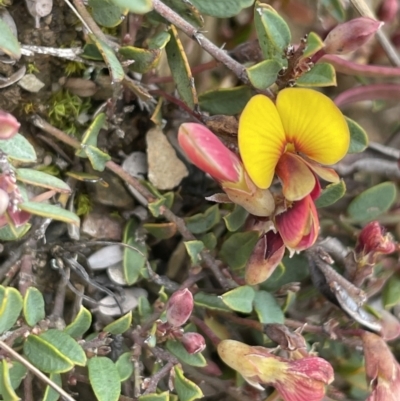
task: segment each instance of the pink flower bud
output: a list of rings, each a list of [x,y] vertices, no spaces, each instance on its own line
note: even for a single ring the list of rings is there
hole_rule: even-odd
[[[168,323],[175,327],[179,327],[186,323],[190,316],[192,312],[194,304],[193,300],[193,296],[191,292],[186,288],[185,289],[179,290],[172,294],[172,295],[168,301],[166,308],[166,315]]]
[[[280,235],[269,230],[267,233],[261,236],[252,252],[252,253],[247,263],[245,273],[245,279],[247,284],[254,285],[261,283],[268,279],[282,260],[285,250],[285,246]]]
[[[205,349],[206,345],[205,340],[203,336],[195,332],[187,332],[189,333],[184,333],[181,339],[180,340],[182,344],[186,350],[189,354],[195,354],[201,352]]]
[[[231,151],[205,126],[195,123],[185,123],[180,126],[178,134],[178,140],[180,145],[192,162],[199,168],[210,175],[219,182],[231,201],[244,207],[248,212],[257,216],[267,216],[271,215],[275,208],[275,202],[271,192],[267,189],[261,189],[255,186],[244,169],[243,165],[237,155]]]
[[[243,167],[238,157],[231,151],[206,127],[200,124],[194,123],[185,123],[180,126],[178,134],[178,140],[180,145],[192,162],[199,168],[210,175],[218,181],[239,182],[243,173]]]
[[[20,129],[20,124],[16,119],[15,117],[8,113],[0,110],[0,139],[3,140],[9,139],[18,133],[19,127]]]
[[[364,260],[365,262],[373,264],[376,258],[379,254],[389,254],[394,252],[397,248],[390,233],[386,233],[385,229],[376,221],[372,221],[365,226],[361,231],[358,237],[357,243],[355,248],[356,258],[359,261]]]
[[[364,349],[365,363],[365,370],[367,378],[367,382],[372,386],[372,392],[366,401],[397,401],[400,393],[400,367],[389,348],[383,339],[376,334],[365,332],[362,337]]]
[[[383,0],[381,3],[379,8],[377,12],[377,15],[380,20],[386,22],[391,22],[396,16],[399,7],[398,0]]]
[[[354,51],[366,43],[376,33],[383,23],[373,19],[365,17],[360,17],[338,25],[333,29],[329,33],[324,41],[325,46],[324,50],[326,54],[346,54]]]

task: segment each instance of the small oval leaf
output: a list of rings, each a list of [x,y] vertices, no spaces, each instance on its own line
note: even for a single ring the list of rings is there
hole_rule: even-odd
[[[98,401],[118,401],[121,391],[121,386],[120,377],[116,366],[108,357],[95,357],[90,359],[88,363],[89,379]]]
[[[333,204],[343,197],[346,191],[346,186],[344,181],[340,179],[340,182],[327,185],[327,187],[323,190],[321,194],[315,202],[316,207],[319,208],[326,207]]]
[[[336,73],[334,68],[331,64],[325,63],[318,63],[309,71],[296,80],[296,85],[303,87],[317,87],[336,86]]]
[[[189,354],[184,347],[179,341],[175,341],[169,340],[166,344],[167,350],[171,352],[175,356],[182,362],[192,366],[199,367],[203,367],[207,365],[207,363],[204,357],[201,353],[193,354]]]
[[[200,398],[203,398],[204,396],[200,388],[194,383],[185,377],[181,368],[176,365],[174,369],[175,373],[174,383],[175,389],[178,395],[178,399],[181,401],[193,401]]]
[[[64,332],[74,338],[78,338],[82,337],[85,332],[90,328],[92,321],[92,316],[89,310],[82,306],[81,307],[75,319],[64,329]]]
[[[33,327],[41,320],[45,318],[45,306],[43,297],[40,291],[34,287],[29,287],[25,295],[23,305],[23,312],[25,320],[29,326]]]
[[[80,225],[80,221],[79,217],[75,214],[71,212],[60,207],[44,203],[30,201],[19,204],[19,208],[29,213],[43,217],[47,217],[56,220],[61,221],[78,226]]]
[[[368,147],[369,139],[367,134],[365,130],[357,123],[351,119],[345,116],[349,128],[350,134],[350,144],[349,148],[348,153],[359,153],[363,151]]]
[[[6,288],[0,285],[0,297],[1,301],[0,306],[0,334],[5,332],[9,330],[16,322],[19,316],[23,306],[23,300],[21,295],[15,288],[9,287]]]
[[[250,80],[253,86],[258,89],[262,90],[266,89],[273,84],[276,80],[279,72],[282,68],[282,64],[277,61],[273,59],[269,59],[261,62],[251,67],[247,68],[247,72]]]
[[[245,313],[250,313],[253,308],[253,302],[255,295],[255,291],[251,286],[245,285],[246,286],[241,286],[227,292],[221,296],[223,302],[231,309],[238,312]]]
[[[111,323],[104,327],[103,331],[114,335],[121,334],[128,330],[132,322],[132,313],[129,313]]]
[[[16,171],[17,180],[24,182],[24,183],[32,185],[50,189],[60,192],[65,193],[70,193],[71,191],[70,187],[63,181],[61,179],[37,170],[25,168],[18,168]]]
[[[32,145],[20,134],[16,134],[15,136],[7,140],[0,140],[0,150],[7,154],[9,158],[13,159],[17,161],[26,162],[36,162],[36,157],[37,159],[36,153]]]
[[[355,221],[364,222],[372,221],[391,207],[395,201],[397,192],[395,184],[391,182],[384,182],[366,190],[352,200],[348,208],[348,213],[351,219]]]

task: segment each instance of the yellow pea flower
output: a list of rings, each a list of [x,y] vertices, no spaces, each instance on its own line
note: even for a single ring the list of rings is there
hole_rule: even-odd
[[[347,153],[350,141],[350,134],[345,118],[331,99],[315,90],[295,88],[288,88],[279,92],[275,103],[265,95],[255,95],[247,104],[240,118],[238,138],[240,154],[247,172],[254,183],[261,189],[270,188],[275,172],[282,183],[284,197],[291,201],[301,200],[315,188],[316,180],[315,174],[330,182],[338,182],[339,178],[334,170],[323,166],[334,164],[343,158]]]

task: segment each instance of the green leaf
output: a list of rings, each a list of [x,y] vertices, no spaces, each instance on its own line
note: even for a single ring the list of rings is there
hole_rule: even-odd
[[[253,86],[258,89],[262,90],[266,89],[273,84],[276,80],[279,72],[282,68],[282,64],[273,59],[269,59],[271,60],[266,60],[246,69],[250,80]]]
[[[17,361],[12,361],[11,367],[10,365],[9,368],[9,376],[11,384],[11,388],[15,390],[19,387],[27,372],[27,368],[21,363]],[[3,394],[3,390],[1,380],[0,383],[0,394]],[[0,363],[0,375],[2,375],[2,366]]]
[[[82,306],[81,306],[79,311],[77,315],[73,321],[64,329],[64,332],[69,335],[73,338],[78,338],[82,337],[85,332],[90,328],[92,321],[92,316],[89,310]]]
[[[80,221],[79,217],[75,214],[69,211],[57,206],[49,204],[29,201],[19,204],[19,208],[29,213],[43,217],[49,218],[78,226],[80,225]]]
[[[44,394],[43,401],[58,401],[60,398],[60,394],[50,386],[46,386],[46,389]],[[56,373],[51,373],[50,376],[50,380],[61,388],[62,388],[62,382],[60,374]]]
[[[343,197],[346,191],[346,186],[344,181],[340,179],[340,182],[327,185],[327,186],[322,192],[318,199],[316,200],[315,204],[317,208],[327,207],[333,204]]]
[[[166,348],[169,352],[175,356],[182,362],[191,366],[199,367],[203,367],[207,365],[207,363],[204,357],[201,353],[193,354],[189,354],[184,347],[179,341],[168,340],[166,343]]]
[[[112,2],[116,4],[118,6],[124,9],[128,9],[131,12],[135,14],[144,14],[150,12],[153,8],[153,4],[152,0],[133,0],[135,1],[129,0],[112,0]]]
[[[98,134],[103,127],[106,119],[105,113],[99,113],[95,118],[85,132],[82,139],[82,145],[90,145],[96,147],[97,145]],[[80,157],[87,157],[86,152],[82,149],[78,149],[75,154]]]
[[[357,123],[351,119],[345,116],[349,128],[350,134],[350,144],[349,148],[348,153],[359,153],[365,150],[368,146],[369,140],[368,135],[364,129]]]
[[[119,49],[119,53],[123,56],[128,60],[132,60],[135,62],[128,67],[132,71],[140,73],[145,73],[156,67],[161,57],[161,53],[162,53],[160,49],[144,49],[136,47],[130,46],[126,46]]]
[[[149,301],[146,297],[142,296],[140,296],[138,302],[138,308],[137,308],[141,323],[143,323],[146,319],[152,315],[153,311],[153,309]]]
[[[259,238],[259,233],[255,231],[249,231],[247,232],[239,233],[235,233],[228,238],[223,244],[219,255],[225,263],[226,263],[234,270],[244,268]]]
[[[238,230],[245,222],[246,218],[247,218],[249,213],[242,207],[236,204],[235,204],[232,212],[223,217],[224,220],[227,228],[230,232],[234,232]]]
[[[132,322],[132,313],[130,312],[125,315],[104,327],[103,331],[114,335],[121,334],[122,334],[128,330]]]
[[[175,373],[174,384],[175,389],[178,395],[179,401],[192,401],[196,399],[203,398],[204,396],[200,388],[194,383],[185,377],[181,368],[175,365],[174,369]]]
[[[89,34],[90,39],[94,42],[102,56],[109,70],[111,78],[113,83],[121,82],[124,78],[124,72],[123,68],[121,64],[115,55],[113,49],[109,45],[98,38],[93,34]],[[127,6],[123,8],[128,8]],[[137,0],[135,0],[136,4]]]
[[[245,285],[246,286],[241,286],[227,292],[221,296],[223,302],[232,310],[243,313],[250,313],[253,308],[253,302],[255,294],[254,290],[251,286]]]
[[[131,218],[125,226],[123,242],[128,245],[138,250],[136,251],[128,247],[124,247],[123,265],[124,277],[128,285],[132,285],[139,279],[141,270],[145,267],[148,255],[146,243],[144,238],[138,235],[139,223],[135,218]]]
[[[6,401],[16,401],[20,400],[20,399],[15,392],[13,388],[11,383],[9,367],[8,363],[4,358],[1,363],[0,382],[1,395],[3,396],[3,400]]]
[[[304,87],[317,87],[336,86],[336,74],[335,70],[333,66],[327,63],[318,63],[309,71],[296,80],[296,85]]]
[[[94,44],[89,43],[85,44],[83,48],[83,53],[80,55],[84,58],[90,60],[99,61],[103,61],[103,58],[96,45]]]
[[[9,139],[5,140],[0,140],[0,150],[7,154],[9,158],[17,161],[24,162],[36,162],[36,157],[37,159],[36,153],[32,145],[20,134],[16,134],[15,136]]]
[[[98,401],[118,401],[121,391],[121,386],[120,377],[116,366],[108,357],[95,357],[90,359],[88,363],[89,379]]]
[[[242,9],[249,7],[254,3],[254,0],[217,0],[219,1],[211,0],[191,0],[191,2],[201,13],[212,16],[220,18],[227,18],[235,16],[240,13]]]
[[[273,323],[277,323],[284,324],[284,315],[280,307],[274,297],[269,293],[265,291],[257,291],[254,298],[254,309],[257,314],[259,321],[264,324]]]
[[[0,19],[0,50],[2,51],[13,59],[16,60],[20,59],[21,55],[21,51],[20,46],[18,40],[14,35],[11,30],[9,26],[5,23],[3,19]]]
[[[195,240],[191,241],[185,241],[184,244],[189,255],[191,260],[192,265],[196,265],[200,263],[201,259],[201,252],[204,250],[205,246],[203,242],[198,240]]]
[[[120,24],[123,20],[122,15],[122,11],[120,7],[115,5],[111,0],[89,0],[88,4],[92,9],[92,15],[96,23],[104,27],[114,27]]]
[[[383,291],[383,295],[382,300],[385,309],[389,309],[397,305],[400,301],[400,276],[397,274],[395,274],[387,281]]]
[[[172,76],[177,87],[178,92],[184,102],[193,110],[196,104],[198,103],[196,90],[194,85],[194,81],[188,61],[181,42],[178,35],[176,28],[172,25],[170,29],[171,38],[166,46],[166,51],[168,63],[171,71]]]
[[[235,115],[241,112],[253,94],[251,88],[247,86],[238,86],[240,87],[213,90],[202,93],[199,97],[199,104],[201,109],[208,112],[212,115]]]
[[[27,223],[19,227],[13,227],[13,229],[8,225],[1,228],[0,229],[0,240],[3,241],[11,241],[16,240],[22,237],[28,232],[31,227],[31,224]]]
[[[168,223],[147,223],[143,224],[143,228],[149,233],[156,238],[161,240],[166,239],[172,238],[176,233],[177,231],[177,227],[175,223],[171,222],[166,222]]]
[[[283,64],[283,60],[284,49],[291,43],[291,35],[289,27],[281,16],[269,5],[257,1],[254,10],[254,21],[260,46],[265,60],[275,59],[278,63]]]
[[[306,58],[311,56],[324,47],[324,44],[320,36],[313,32],[310,32],[307,37],[307,44],[302,57]]]
[[[170,397],[169,391],[164,391],[166,392],[158,393],[160,394],[154,393],[148,394],[141,396],[139,396],[139,401],[169,401]]]
[[[199,234],[204,233],[208,231],[215,226],[219,222],[221,217],[218,203],[208,208],[204,213],[200,213],[189,217],[184,219],[186,223],[188,229],[194,234]]]
[[[24,168],[18,168],[16,171],[17,180],[21,181],[27,184],[50,189],[64,193],[70,193],[71,189],[65,182],[58,178],[43,172],[37,170]]]
[[[92,166],[94,170],[101,171],[105,169],[106,164],[111,158],[108,154],[102,151],[98,148],[94,146],[90,145],[86,146],[84,146],[83,149],[89,159]]]
[[[86,357],[85,353],[80,345],[70,336],[65,332],[54,329],[51,329],[39,335],[41,340],[46,342],[52,346],[65,357],[69,359],[74,365],[85,366],[86,364]]]
[[[213,310],[218,310],[227,312],[231,311],[230,310],[224,303],[221,298],[215,295],[201,292],[197,292],[194,297],[194,301],[196,306],[202,307]]]
[[[126,352],[121,355],[120,356],[116,362],[116,367],[118,371],[120,377],[120,381],[122,382],[128,379],[132,374],[134,370],[134,367],[131,352]]]
[[[386,211],[392,206],[396,198],[396,186],[391,182],[384,182],[366,190],[353,199],[347,210],[349,215],[352,220],[360,222],[368,222],[373,220]]]
[[[24,354],[32,364],[44,372],[51,373],[62,373],[71,370],[74,366],[74,364],[51,344],[43,340],[39,336],[33,335],[29,335],[25,341],[23,347]]]
[[[269,278],[269,279],[262,283],[261,288],[270,292],[276,291],[280,288],[286,284],[294,282],[299,282],[303,280],[309,276],[309,265],[308,261],[303,254],[295,255],[292,257],[285,256],[274,272]]]
[[[45,318],[45,306],[43,297],[40,291],[34,287],[29,287],[25,295],[23,303],[23,312],[25,320],[29,326],[33,327],[41,320]]]
[[[217,244],[217,239],[214,233],[213,232],[209,232],[200,236],[199,239],[204,245],[208,250],[214,250]]]
[[[0,301],[1,299],[0,308],[0,334],[4,333],[14,326],[19,316],[23,306],[23,300],[21,295],[15,288],[9,287],[6,288],[0,285]]]

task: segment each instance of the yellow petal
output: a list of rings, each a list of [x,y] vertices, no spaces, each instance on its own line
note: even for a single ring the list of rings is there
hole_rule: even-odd
[[[259,188],[266,189],[271,185],[275,169],[279,159],[284,150],[285,144],[285,135],[281,121],[274,103],[267,97],[263,95],[257,95],[249,100],[240,117],[239,126],[238,138],[240,154],[245,167],[250,177]]]
[[[276,107],[277,107],[288,141],[293,143],[297,152],[302,152],[308,157],[320,163],[329,165],[336,163],[346,155],[350,141],[350,133],[345,118],[332,100],[317,91],[309,89],[288,88],[283,90],[278,94]]]
[[[315,186],[315,176],[301,157],[291,152],[286,152],[280,158],[276,168],[276,173],[281,181],[282,185],[282,191],[285,198],[291,201],[294,201],[302,199],[306,196],[311,193]]]

